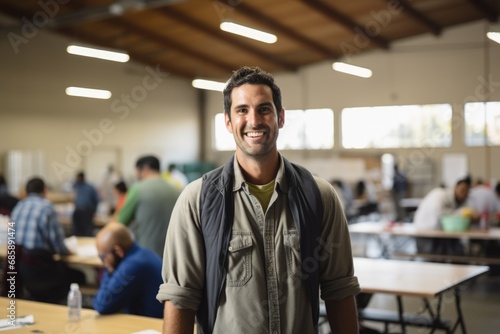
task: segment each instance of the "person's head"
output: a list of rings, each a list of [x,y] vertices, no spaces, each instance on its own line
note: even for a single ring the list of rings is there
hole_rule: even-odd
[[[146,155],[148,156],[143,156],[138,159],[136,163],[136,170],[137,178],[140,180],[146,178],[151,175],[155,175],[159,174],[160,170],[160,163],[159,159],[155,156],[151,155]]]
[[[465,202],[468,196],[469,191],[471,186],[471,181],[470,177],[467,177],[463,179],[458,180],[456,184],[454,190],[455,200],[458,205],[459,205]]]
[[[81,171],[77,173],[76,178],[76,182],[79,183],[84,183],[85,181],[85,175],[83,171]]]
[[[170,163],[167,168],[169,172],[171,172],[177,169],[177,167],[175,163]]]
[[[498,198],[500,199],[500,182],[498,182],[495,187],[495,192]]]
[[[126,194],[128,189],[126,183],[124,181],[120,181],[114,185],[114,190],[119,194]]]
[[[96,248],[106,270],[111,273],[117,268],[119,264],[126,256],[134,242],[133,236],[127,227],[117,222],[110,222],[97,233],[96,240]]]
[[[255,85],[264,85],[270,87],[272,94],[273,102],[278,113],[278,122],[280,117],[279,111],[282,109],[282,102],[281,91],[271,74],[264,71],[257,67],[243,67],[238,70],[234,71],[223,91],[224,101],[224,111],[230,118],[231,114],[230,114],[232,103],[232,91],[236,88],[246,84]]]
[[[257,67],[243,67],[233,73],[224,90],[224,101],[225,121],[227,130],[232,133],[237,146],[237,154],[241,153],[253,157],[266,155],[276,149],[276,143],[279,131],[284,126],[284,110],[282,106],[280,89],[275,82],[273,76]]]
[[[46,187],[45,183],[42,179],[38,177],[34,177],[29,180],[26,185],[26,193],[29,194],[35,194],[44,195],[46,191]]]

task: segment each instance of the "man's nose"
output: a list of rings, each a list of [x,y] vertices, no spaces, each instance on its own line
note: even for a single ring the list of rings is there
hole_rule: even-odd
[[[247,115],[247,123],[250,125],[255,127],[261,123],[261,116],[254,108],[250,109]]]

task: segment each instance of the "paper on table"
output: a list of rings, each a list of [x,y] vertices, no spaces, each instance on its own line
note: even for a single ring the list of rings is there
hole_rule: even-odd
[[[76,236],[72,236],[64,239],[64,243],[70,252],[75,253],[77,253],[78,243]]]
[[[12,320],[8,319],[0,319],[0,331],[5,331],[19,328],[34,324],[35,323],[34,316],[32,315],[29,315],[25,316],[16,318],[14,322]]]
[[[78,256],[85,257],[96,257],[98,256],[98,252],[96,246],[94,245],[79,245],[77,248],[76,253]]]
[[[162,333],[156,330],[150,329],[146,329],[148,330],[144,330],[132,333],[133,334],[160,334]]]

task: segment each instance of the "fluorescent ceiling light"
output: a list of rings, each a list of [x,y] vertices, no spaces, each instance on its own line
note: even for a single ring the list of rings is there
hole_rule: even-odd
[[[109,99],[112,95],[110,91],[106,90],[95,89],[78,87],[67,87],[66,90],[66,94],[70,96],[85,97],[89,98],[104,99]]]
[[[488,32],[487,35],[487,37],[491,40],[496,42],[500,44],[500,32]]]
[[[226,83],[224,82],[220,82],[208,80],[200,79],[196,79],[192,81],[192,86],[196,88],[210,90],[219,91],[223,91],[226,85]]]
[[[357,66],[344,63],[340,62],[334,62],[332,66],[334,70],[340,72],[365,78],[368,78],[372,76],[372,71],[369,69]]]
[[[120,52],[110,51],[74,45],[67,46],[67,52],[71,54],[107,60],[119,62],[127,62],[130,58],[128,54]]]
[[[275,35],[255,29],[244,26],[231,22],[222,22],[220,25],[220,29],[224,31],[242,36],[259,41],[270,44],[277,42],[277,37]]]

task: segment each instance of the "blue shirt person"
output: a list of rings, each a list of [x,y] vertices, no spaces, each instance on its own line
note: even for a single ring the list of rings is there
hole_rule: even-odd
[[[99,289],[93,301],[93,308],[101,314],[108,314],[121,312],[138,315],[159,318],[163,318],[163,304],[156,300],[157,288],[162,282],[161,272],[162,262],[160,257],[152,251],[142,247],[135,243],[129,230],[123,224],[110,222],[97,234],[96,241],[97,250],[105,268]]]
[[[93,218],[99,202],[99,197],[96,189],[90,184],[86,182],[84,172],[78,172],[74,185],[75,199],[75,209],[73,213],[73,234],[77,236],[93,236]]]

